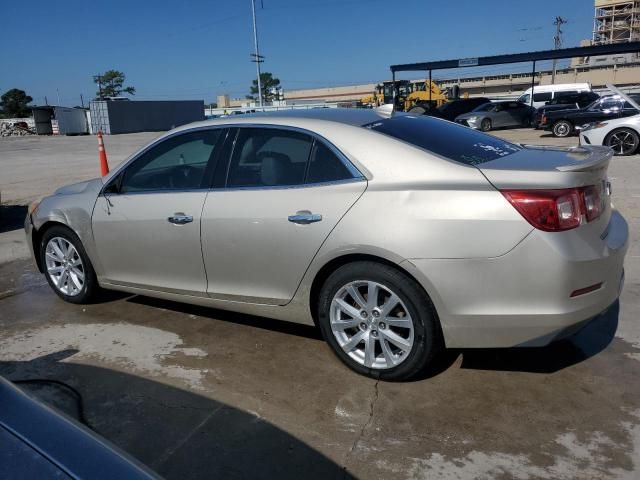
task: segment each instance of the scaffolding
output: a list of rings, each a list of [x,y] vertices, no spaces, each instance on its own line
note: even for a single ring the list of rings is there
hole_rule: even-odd
[[[597,45],[630,42],[640,40],[640,0],[626,1],[604,0],[596,0],[595,5],[593,37],[593,44]]]

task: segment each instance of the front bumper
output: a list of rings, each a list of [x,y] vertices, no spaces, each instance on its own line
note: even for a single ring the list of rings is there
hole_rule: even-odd
[[[32,221],[31,215],[32,214],[28,213],[25,219],[24,224],[24,228],[26,236],[27,242],[28,247],[32,258],[35,264],[40,271],[40,267],[36,259],[34,248],[33,240],[34,228]]]
[[[576,330],[588,320],[607,310],[618,298],[624,278],[623,264],[628,245],[628,226],[623,217],[614,210],[607,225],[585,225],[571,232],[549,233],[535,230],[510,252],[500,257],[468,259],[412,259],[408,261],[415,267],[414,273],[432,297],[442,324],[446,345],[453,348],[543,346]],[[572,292],[602,282],[600,289],[571,298]]]

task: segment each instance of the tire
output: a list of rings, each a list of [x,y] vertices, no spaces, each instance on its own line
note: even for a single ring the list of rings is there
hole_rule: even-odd
[[[441,328],[431,301],[419,285],[407,275],[389,266],[374,262],[364,261],[347,264],[339,268],[328,277],[320,291],[317,316],[320,328],[325,339],[339,359],[357,373],[373,378],[391,381],[401,381],[410,379],[422,371],[437,355],[443,347]],[[368,292],[373,291],[372,286],[377,289],[378,294],[375,302],[367,306]],[[383,311],[385,307],[392,308],[387,312]],[[360,295],[359,301],[352,294]]]
[[[572,123],[566,120],[559,120],[553,124],[552,128],[552,132],[555,137],[559,137],[563,138],[571,135],[574,129]]]
[[[486,118],[482,120],[480,126],[480,130],[484,132],[490,131],[492,128],[492,123],[490,119]]]
[[[620,128],[609,133],[605,139],[604,145],[611,147],[614,152],[614,155],[619,156],[626,156],[634,154],[637,151],[640,144],[640,137],[636,131],[628,128]]]
[[[98,284],[94,270],[80,240],[74,232],[67,227],[61,225],[49,228],[43,233],[39,252],[45,277],[53,290],[59,297],[68,302],[76,304],[87,304],[97,299],[101,290]],[[63,280],[61,286],[59,286],[60,280]]]

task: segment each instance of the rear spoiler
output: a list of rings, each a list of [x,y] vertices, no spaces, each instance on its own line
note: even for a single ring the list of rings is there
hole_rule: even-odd
[[[550,146],[528,145],[521,145],[527,149],[546,150],[561,150],[572,156],[578,162],[569,164],[556,166],[555,170],[562,172],[584,172],[602,169],[606,169],[613,155],[613,151],[609,147],[599,146],[580,146],[566,147]]]

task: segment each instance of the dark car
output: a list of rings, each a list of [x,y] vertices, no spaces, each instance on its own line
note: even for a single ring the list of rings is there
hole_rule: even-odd
[[[562,110],[574,110],[586,107],[601,97],[597,93],[589,91],[583,92],[556,92],[556,97],[549,101],[543,106],[538,108],[534,117],[533,126],[536,128],[540,128],[542,117],[546,112]]]
[[[479,106],[490,102],[489,99],[482,97],[473,97],[475,98],[462,99],[450,101],[439,107],[434,109],[426,109],[422,107],[415,107],[409,111],[410,113],[427,115],[451,121],[454,121],[456,117],[462,114],[470,112]]]
[[[76,479],[109,480],[113,479],[150,480],[159,478],[155,473],[111,445],[107,441],[83,426],[33,399],[4,378],[0,377],[0,479]]]
[[[625,117],[638,114],[638,110],[618,96],[614,95],[600,98],[584,108],[567,110],[567,109],[546,112],[542,117],[540,125],[544,130],[551,131],[555,137],[566,137],[576,132],[579,127],[585,124],[599,121]],[[634,94],[632,98],[637,101]]]

